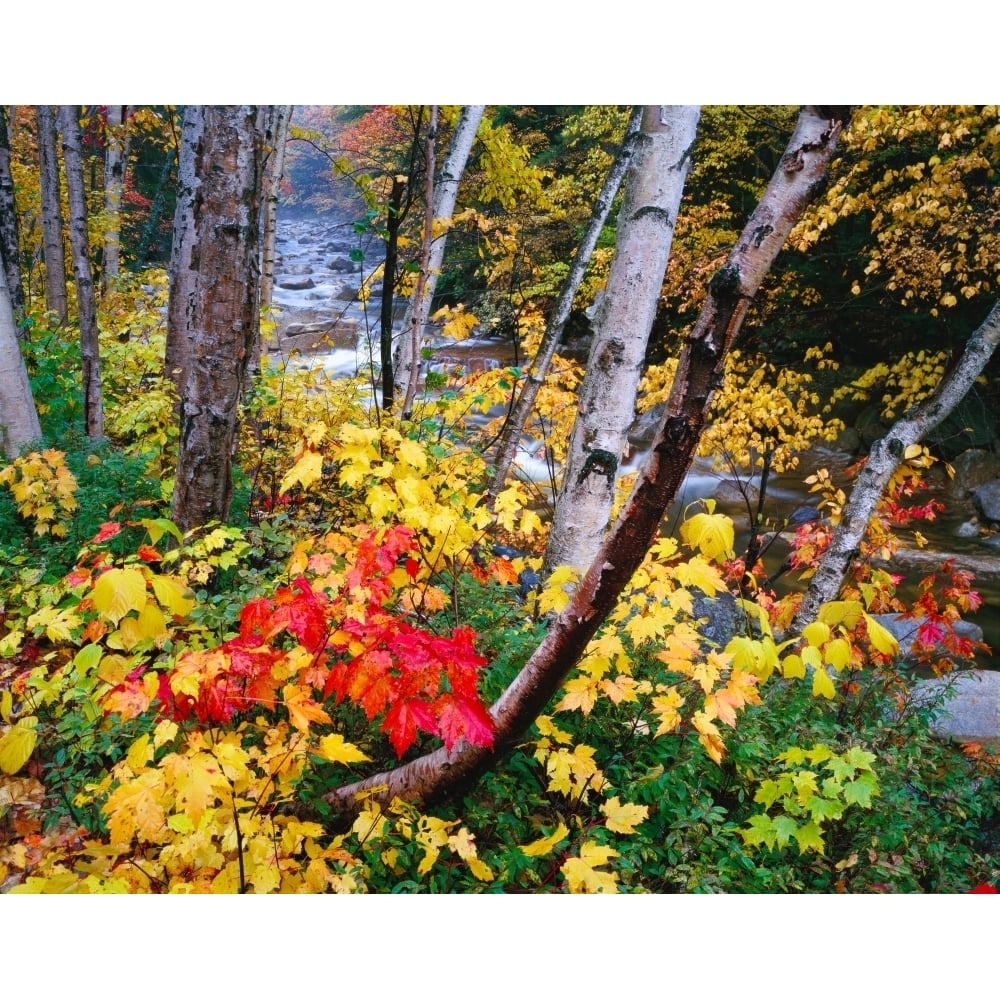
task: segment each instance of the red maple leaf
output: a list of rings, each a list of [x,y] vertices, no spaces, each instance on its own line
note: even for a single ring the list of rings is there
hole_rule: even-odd
[[[100,543],[106,541],[120,533],[122,526],[120,522],[114,521],[107,521],[102,524],[98,531],[91,540],[91,543]]]
[[[450,753],[459,739],[463,738],[472,745],[492,748],[494,740],[495,722],[480,702],[457,695],[446,693],[435,701],[434,707],[439,723],[439,734],[444,742],[446,748]]]

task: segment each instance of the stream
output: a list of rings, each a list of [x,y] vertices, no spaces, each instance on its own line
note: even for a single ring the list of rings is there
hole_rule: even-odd
[[[357,234],[352,224],[329,216],[283,214],[279,217],[276,242],[277,259],[273,300],[277,310],[277,328],[269,350],[281,355],[300,350],[303,363],[321,365],[334,375],[351,376],[368,368],[377,355],[381,283],[371,279],[382,262],[382,244],[370,234]],[[928,541],[922,550],[914,544],[914,529],[898,529],[906,548],[891,568],[905,576],[901,594],[914,593],[916,582],[949,559],[976,574],[975,588],[983,596],[983,607],[967,618],[982,628],[987,644],[1000,651],[1000,535],[960,537],[960,528],[968,523],[973,513],[970,501],[950,495],[943,474],[931,478],[930,494],[945,502],[945,511],[933,522],[922,522],[915,527]],[[773,531],[817,502],[802,480],[818,468],[828,468],[835,483],[849,492],[850,481],[843,474],[854,458],[844,452],[818,447],[802,456],[798,470],[770,476],[764,506],[765,517]],[[736,552],[745,548],[750,522],[746,504],[732,488],[734,473],[714,469],[710,459],[696,458],[678,497],[664,523],[673,532],[687,507],[696,500],[716,497],[719,509],[733,517],[737,529]],[[473,339],[459,343],[441,341],[430,364],[453,368],[458,364],[470,372],[513,364],[512,345],[495,339]],[[535,442],[525,441],[517,460],[522,474],[543,486],[549,482],[549,469]],[[778,537],[763,556],[766,572],[775,574],[789,551],[786,539]],[[633,438],[633,450],[621,473],[634,471],[645,457],[642,440]],[[1000,659],[983,655],[978,665],[1000,670]],[[357,292],[364,282],[371,287],[367,304],[360,301]],[[396,307],[395,323],[401,322],[402,308]],[[749,478],[758,487],[759,476]]]

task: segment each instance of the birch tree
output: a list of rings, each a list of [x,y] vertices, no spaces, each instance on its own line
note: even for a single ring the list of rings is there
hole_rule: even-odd
[[[460,183],[486,106],[463,106],[456,124],[448,154],[442,164],[440,174],[433,183],[433,228],[436,235],[432,243],[424,277],[423,293],[418,302],[416,296],[411,300],[402,323],[403,334],[399,338],[393,360],[393,368],[396,384],[405,388],[404,392],[409,396],[408,387],[419,379],[420,359],[419,347],[423,341],[430,306],[446,250],[447,233],[457,200]]]
[[[424,802],[441,797],[478,776],[518,740],[547,703],[599,629],[656,536],[665,512],[677,494],[694,456],[716,387],[721,381],[725,359],[739,331],[749,305],[797,219],[824,183],[826,172],[848,114],[847,108],[805,107],[774,176],[726,262],[709,284],[708,298],[680,353],[676,376],[650,451],[629,499],[564,610],[552,622],[544,638],[509,687],[490,709],[496,728],[493,749],[460,743],[449,752],[441,748],[393,769],[326,793],[325,800],[342,813],[356,812],[368,796],[386,805],[395,797]]]
[[[641,107],[634,110],[626,129],[621,146],[593,208],[591,218],[552,312],[548,318],[545,331],[537,353],[530,365],[498,443],[490,492],[494,498],[504,487],[526,424],[552,361],[557,351],[577,293],[615,198],[630,164],[642,121],[643,111]]]
[[[89,253],[87,208],[83,175],[82,146],[78,106],[60,106],[59,118],[70,215],[70,240],[77,297],[77,307],[80,336],[82,379],[85,431],[93,441],[102,437],[104,423],[98,330],[93,280]]]
[[[259,328],[259,249],[262,140],[261,114],[258,106],[189,106],[185,111],[179,171],[183,180],[176,213],[168,317],[168,355],[179,393],[180,444],[172,504],[172,518],[183,530],[228,516],[233,492],[232,465],[237,440],[238,410]]]
[[[261,307],[266,308],[271,305],[273,295],[275,264],[275,244],[277,213],[281,182],[284,170],[285,152],[293,106],[268,106],[264,118],[264,138],[265,148],[262,181],[261,287],[260,291]]]
[[[606,288],[595,319],[593,342],[579,396],[578,408],[545,557],[545,572],[565,564],[581,570],[590,564],[608,526],[618,468],[634,413],[635,396],[667,266],[677,214],[690,164],[700,110],[697,106],[649,106],[645,110],[632,161],[626,177],[623,204],[618,216],[617,241]]]
[[[24,446],[42,437],[39,420],[17,334],[13,307],[7,283],[5,269],[0,268],[0,451],[9,458],[15,458]]]
[[[67,307],[65,257],[63,241],[63,220],[60,201],[60,191],[55,112],[53,106],[39,105],[36,110],[38,137],[44,262],[45,268],[46,308],[57,315],[61,324],[67,321]]]
[[[10,162],[10,144],[6,108],[0,104],[0,261],[5,272],[9,294],[16,319],[24,310],[25,299],[20,270],[20,246],[19,227]]]
[[[107,290],[110,280],[118,275],[120,268],[121,208],[128,154],[128,139],[123,106],[107,106],[104,184],[103,269],[101,277],[102,289]]]
[[[934,392],[910,412],[894,423],[887,434],[872,445],[865,465],[858,477],[829,545],[812,578],[791,626],[791,633],[798,633],[815,619],[821,605],[835,598],[852,562],[857,558],[858,548],[877,505],[893,473],[906,456],[907,449],[919,442],[946,419],[965,396],[984,369],[1000,342],[1000,301],[997,301],[983,322],[967,341],[958,360],[945,375]]]

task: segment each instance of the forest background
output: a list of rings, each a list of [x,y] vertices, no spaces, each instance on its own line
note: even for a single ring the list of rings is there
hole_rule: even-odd
[[[557,73],[557,79],[560,77],[568,77],[572,75],[572,71],[568,66],[565,70],[560,73]],[[643,934],[643,930],[638,927],[634,928],[637,939],[641,939]],[[655,89],[654,85],[651,83],[646,83],[646,89],[652,88],[654,89],[650,89],[650,93],[653,93]],[[815,911],[813,911],[813,919],[820,921],[822,920],[822,917],[815,914]],[[504,933],[502,928],[493,932],[501,935]],[[221,27],[218,30],[220,35],[222,34],[223,30]],[[957,73],[953,77],[958,78],[961,74]],[[658,921],[662,919],[659,915],[655,919]],[[948,981],[954,983],[954,976]],[[404,947],[409,947],[412,942],[409,944],[404,944]],[[941,57],[936,52],[935,57],[937,58]],[[900,917],[900,923],[904,923],[904,921]],[[940,913],[940,909],[934,912]],[[793,95],[786,95],[786,97],[790,97]],[[897,74],[897,79],[899,79],[899,74]],[[537,39],[533,39],[532,41],[537,41]],[[970,932],[968,933],[974,934],[974,932]],[[128,47],[123,46],[123,49]],[[734,905],[734,909],[735,911],[735,904]],[[582,44],[581,47],[582,49]],[[37,97],[36,100],[37,102]],[[929,914],[928,917],[929,919]]]

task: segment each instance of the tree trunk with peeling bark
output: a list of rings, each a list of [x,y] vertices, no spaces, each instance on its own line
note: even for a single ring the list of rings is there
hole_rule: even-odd
[[[790,633],[797,634],[815,619],[821,604],[835,599],[852,563],[857,557],[858,549],[876,507],[893,473],[904,458],[906,450],[942,423],[962,400],[990,360],[1000,340],[1000,301],[998,301],[982,324],[968,340],[958,361],[942,379],[934,393],[893,425],[887,434],[872,445],[869,455],[845,506],[828,548],[812,578],[790,628]]]
[[[267,106],[264,127],[264,166],[262,182],[262,214],[261,285],[260,296],[262,308],[270,307],[273,295],[275,264],[275,244],[277,213],[281,181],[283,176],[285,152],[293,106]]]
[[[460,183],[486,106],[463,106],[445,159],[440,172],[433,185],[432,208],[434,230],[439,232],[432,242],[425,272],[423,294],[419,303],[415,294],[404,316],[401,333],[393,360],[395,384],[403,388],[407,397],[411,383],[415,386],[419,378],[420,360],[419,345],[422,343],[430,306],[446,250],[447,230],[456,205]]]
[[[667,267],[677,215],[691,161],[700,111],[698,106],[646,106],[633,158],[625,182],[624,200],[618,218],[616,245],[606,287],[594,324],[594,338],[578,400],[578,407],[544,560],[543,576],[566,564],[582,572],[591,562],[609,525],[618,468],[625,448],[628,427],[634,418],[635,397]]]
[[[549,368],[557,351],[577,293],[619,188],[631,162],[642,119],[642,107],[634,110],[626,129],[621,146],[594,206],[590,222],[562,287],[559,298],[549,317],[540,346],[514,404],[498,444],[489,494],[491,503],[504,488],[523,432]]]
[[[424,175],[426,179],[424,228],[422,237],[420,267],[412,300],[403,325],[402,339],[410,341],[410,356],[416,361],[408,368],[402,411],[404,419],[409,418],[416,393],[420,369],[420,347],[423,329],[429,315],[429,310],[433,289],[428,282],[434,238],[435,147],[437,138],[438,110],[435,104],[430,109],[428,130],[425,142],[425,164]]]
[[[325,800],[342,813],[351,814],[369,799],[388,804],[394,797],[425,802],[439,798],[472,781],[518,741],[562,683],[604,621],[655,538],[665,511],[674,499],[692,462],[715,390],[721,381],[725,359],[739,330],[749,304],[795,223],[821,186],[849,109],[806,107],[803,111],[779,167],[726,263],[710,284],[708,299],[682,351],[674,384],[647,460],[622,511],[569,602],[510,686],[490,709],[497,727],[493,749],[458,744],[449,754],[443,747],[394,769],[326,793]]]
[[[168,319],[168,341],[176,344],[172,355],[178,368],[180,444],[172,507],[172,518],[184,531],[212,520],[227,520],[233,492],[232,466],[237,440],[239,406],[259,325],[259,249],[262,131],[258,106],[189,106],[185,113],[180,173],[186,178],[183,202],[178,204]]]
[[[41,433],[38,415],[17,334],[14,312],[4,269],[0,267],[0,453],[11,459],[17,456],[24,446],[41,438]]]
[[[38,136],[44,264],[45,270],[46,308],[57,315],[60,323],[66,323],[68,307],[67,303],[65,257],[63,239],[63,221],[60,200],[60,191],[55,114],[52,106],[41,105],[36,108]]]
[[[6,108],[0,105],[0,265],[4,269],[10,299],[16,321],[24,311],[25,298],[20,269],[20,241],[19,226],[10,161],[10,144]]]
[[[82,380],[85,431],[90,439],[97,440],[104,436],[104,419],[98,330],[94,289],[89,253],[88,222],[86,198],[84,187],[81,132],[79,122],[79,106],[60,106],[59,119],[68,196],[70,240],[74,275],[77,293],[77,308],[80,337]]]
[[[118,275],[120,268],[121,209],[128,152],[127,128],[124,122],[124,106],[107,106],[104,184],[104,215],[102,289],[107,290],[110,280]]]

